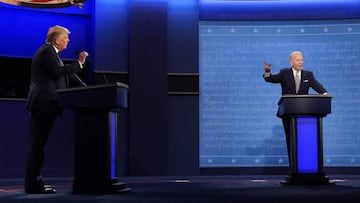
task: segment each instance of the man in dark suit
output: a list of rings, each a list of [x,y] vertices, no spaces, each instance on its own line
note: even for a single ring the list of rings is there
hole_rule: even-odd
[[[296,94],[300,95],[304,94],[308,94],[310,88],[314,89],[314,90],[320,94],[327,94],[327,90],[316,80],[312,72],[303,70],[303,58],[302,53],[298,51],[295,51],[290,54],[290,60],[291,68],[282,68],[278,74],[271,74],[271,67],[269,63],[265,63],[264,67],[265,73],[262,75],[266,82],[275,83],[280,83],[282,90],[282,95],[291,94],[295,95]],[[290,118],[283,118],[282,121],[286,137],[287,151],[288,152],[289,164],[291,167],[290,156]]]
[[[31,68],[31,80],[28,94],[27,105],[27,109],[30,115],[30,138],[29,149],[26,166],[25,183],[25,193],[32,194],[55,193],[56,191],[54,188],[45,186],[40,175],[45,153],[45,149],[50,132],[56,117],[62,111],[58,104],[58,98],[57,89],[66,88],[72,86],[86,86],[75,73],[81,70],[88,54],[87,52],[81,52],[77,61],[71,64],[64,65],[58,54],[67,47],[69,40],[69,30],[64,27],[58,26],[54,26],[49,28],[46,39],[46,43],[38,49],[33,58]]]

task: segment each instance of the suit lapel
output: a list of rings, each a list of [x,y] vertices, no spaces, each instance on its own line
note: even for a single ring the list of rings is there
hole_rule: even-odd
[[[59,62],[60,66],[64,66],[64,64],[60,57],[58,53],[56,54],[57,58],[58,62]]]
[[[290,78],[289,80],[291,84],[289,84],[294,95],[295,93],[296,95],[296,91],[295,82],[294,75],[292,74],[294,74],[292,69],[290,66],[289,71],[289,78]],[[301,86],[300,84],[300,88],[299,91],[300,93]]]
[[[58,62],[60,66],[64,66],[64,64],[60,57],[60,54],[56,52],[55,47],[54,49],[53,45],[50,45],[49,43],[49,45],[51,48],[54,55],[55,55]]]
[[[303,86],[304,72],[305,71],[301,70],[301,75],[300,73],[301,76],[300,81],[299,94],[303,94],[302,91]]]

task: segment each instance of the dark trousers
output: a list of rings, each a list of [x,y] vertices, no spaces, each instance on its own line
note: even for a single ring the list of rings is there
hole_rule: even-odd
[[[282,121],[285,134],[286,140],[287,150],[288,156],[289,166],[291,166],[290,153],[290,132],[291,118],[282,118]]]
[[[25,188],[29,188],[38,187],[38,177],[40,177],[42,167],[45,155],[46,146],[50,132],[56,117],[56,114],[50,115],[43,114],[37,113],[30,113],[30,137],[29,148],[26,166],[25,183]]]

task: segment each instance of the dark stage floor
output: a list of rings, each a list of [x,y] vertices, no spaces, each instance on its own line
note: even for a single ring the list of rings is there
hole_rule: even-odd
[[[55,186],[58,192],[57,194],[38,195],[25,195],[22,185],[23,180],[19,179],[0,179],[0,203],[29,202],[34,203],[57,202],[61,203],[65,202],[108,203],[119,202],[130,203],[141,203],[145,202],[158,203],[180,203],[189,202],[193,203],[204,202],[208,203],[219,202],[269,202],[274,203],[283,202],[300,203],[325,202],[344,203],[360,201],[360,176],[329,176],[330,180],[336,184],[325,185],[282,185],[280,182],[284,180],[284,176],[210,176],[202,177],[128,177],[120,178],[133,190],[129,193],[106,195],[77,195],[71,194],[72,178],[45,178],[46,183]]]

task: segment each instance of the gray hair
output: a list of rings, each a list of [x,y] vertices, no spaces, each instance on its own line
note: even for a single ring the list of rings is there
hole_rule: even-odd
[[[46,43],[51,44],[53,44],[56,39],[61,35],[65,33],[68,34],[70,34],[70,32],[67,28],[57,25],[56,26],[50,27],[47,34],[46,39]]]
[[[292,53],[291,51],[290,58],[290,59],[295,55],[299,54],[302,55],[302,52],[298,51],[293,51]]]

